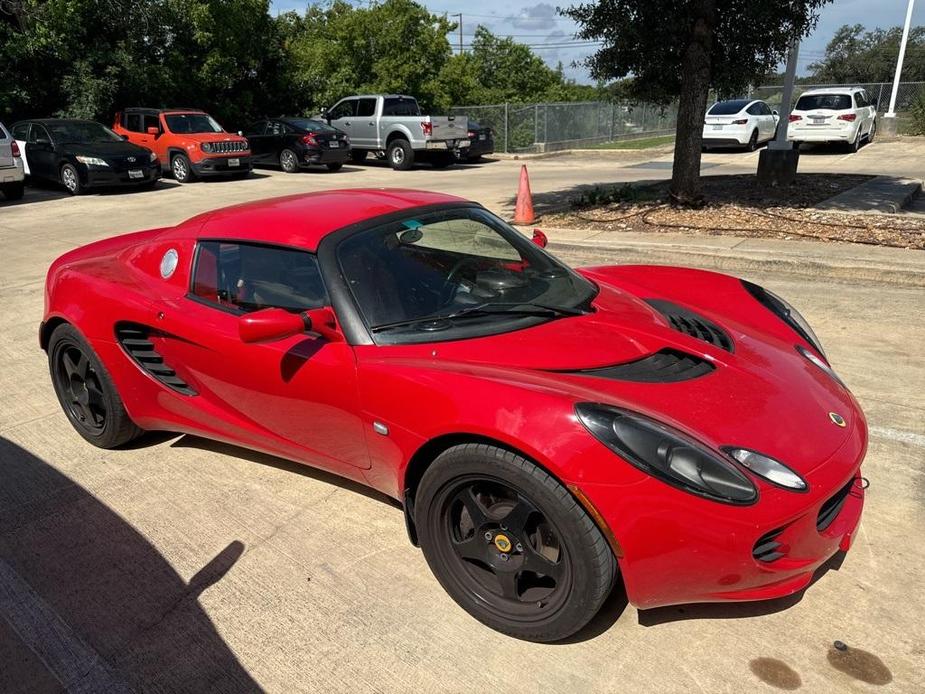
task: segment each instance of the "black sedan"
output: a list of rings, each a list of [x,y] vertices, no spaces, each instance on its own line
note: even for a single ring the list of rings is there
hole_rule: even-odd
[[[59,119],[38,119],[17,122],[10,130],[23,151],[26,174],[33,178],[59,182],[72,195],[81,194],[92,188],[119,186],[153,187],[161,175],[160,164],[155,154],[146,148],[130,143],[102,124],[87,120]]]
[[[331,171],[339,170],[350,156],[350,144],[348,136],[340,130],[320,121],[304,118],[274,118],[255,122],[240,134],[246,136],[250,144],[253,163],[257,165],[278,165],[288,174],[313,164],[324,165]]]
[[[492,131],[490,127],[480,125],[478,122],[470,119],[468,122],[468,136],[470,143],[469,148],[461,148],[459,156],[460,160],[465,161],[476,161],[485,155],[489,155],[494,153],[494,143]]]

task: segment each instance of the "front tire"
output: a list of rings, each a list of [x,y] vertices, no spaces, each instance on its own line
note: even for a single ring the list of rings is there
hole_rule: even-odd
[[[192,181],[194,176],[190,160],[184,154],[174,154],[171,160],[171,171],[175,180],[180,183],[188,183]]]
[[[475,618],[494,629],[518,638],[541,642],[558,641],[573,634],[586,625],[598,611],[615,583],[618,568],[612,552],[602,533],[569,491],[537,465],[514,453],[490,445],[473,443],[455,446],[442,453],[424,473],[415,500],[415,518],[421,547],[432,572],[451,597]]]
[[[395,139],[389,145],[387,151],[387,158],[390,165],[394,170],[407,170],[411,169],[414,163],[414,151],[408,141],[404,139]]]
[[[94,445],[106,449],[123,445],[142,434],[143,430],[136,426],[129,416],[110,376],[90,345],[75,327],[69,324],[62,324],[55,329],[49,340],[48,356],[51,379],[60,404],[73,427],[82,437]]]
[[[78,171],[74,165],[67,163],[61,167],[59,175],[61,184],[70,195],[82,195],[85,191],[85,186],[81,183]]]

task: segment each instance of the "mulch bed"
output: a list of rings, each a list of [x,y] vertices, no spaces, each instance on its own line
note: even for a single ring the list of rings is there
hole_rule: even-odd
[[[615,200],[601,204],[587,204],[596,196],[585,194],[575,200],[572,211],[543,215],[543,224],[553,227],[591,228],[602,231],[617,231],[663,233],[683,233],[846,242],[925,250],[925,219],[883,214],[849,214],[815,210],[814,205],[869,180],[869,176],[822,174],[799,174],[795,185],[785,188],[760,187],[755,176],[718,176],[703,178],[703,190],[707,203],[702,209],[673,208],[666,203],[668,182],[641,187],[614,187],[613,191],[593,191]]]

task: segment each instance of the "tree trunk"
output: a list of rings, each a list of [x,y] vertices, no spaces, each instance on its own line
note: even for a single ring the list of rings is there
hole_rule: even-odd
[[[670,197],[673,204],[688,206],[698,206],[703,203],[700,182],[702,135],[706,105],[711,78],[711,54],[715,25],[716,0],[697,0],[692,8],[693,22],[689,41],[682,59],[681,89],[679,97],[674,156]]]

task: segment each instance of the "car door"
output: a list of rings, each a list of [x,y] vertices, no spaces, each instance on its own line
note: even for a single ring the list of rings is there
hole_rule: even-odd
[[[243,343],[239,336],[239,318],[245,313],[273,306],[295,312],[329,304],[315,254],[293,248],[237,241],[200,239],[197,244],[190,289],[186,297],[163,303],[160,331],[170,337],[159,344],[165,360],[183,376],[201,399],[192,415],[201,418],[202,426],[219,431],[232,429],[261,448],[336,472],[370,466],[359,410],[356,363],[351,346],[308,333],[265,343]]]
[[[267,163],[269,148],[267,142],[268,138],[267,131],[267,121],[258,121],[248,126],[243,132],[249,143],[252,156],[255,163]]]
[[[39,123],[32,123],[25,149],[31,175],[52,180],[58,180],[56,163],[57,159],[52,139],[47,129]]]
[[[376,116],[377,98],[373,97],[365,97],[357,100],[357,109],[353,125],[353,132],[348,133],[351,139],[351,143],[355,146],[377,150],[380,146]]]
[[[353,143],[356,131],[356,115],[359,98],[347,98],[337,103],[326,115],[326,120],[333,126],[347,133]]]
[[[24,173],[27,175],[31,174],[26,150],[26,145],[29,138],[29,132],[32,125],[28,122],[22,122],[13,126],[11,133],[19,148],[24,168]]]
[[[123,127],[130,142],[146,148],[153,151],[155,147],[155,135],[148,133],[146,127],[146,120],[150,119],[150,116],[146,118],[143,113],[135,112],[127,112],[123,114]]]

